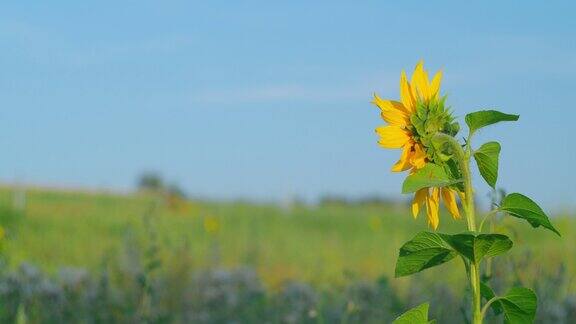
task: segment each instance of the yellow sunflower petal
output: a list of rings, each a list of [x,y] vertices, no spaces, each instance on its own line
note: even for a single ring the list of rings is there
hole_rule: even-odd
[[[428,188],[425,188],[418,190],[415,194],[411,207],[413,216],[416,219],[419,213],[419,212],[423,205],[426,201],[428,194]]]
[[[430,195],[427,196],[426,200],[427,214],[428,222],[431,227],[436,230],[439,224],[439,203],[440,197],[439,188],[432,188]]]
[[[428,101],[430,97],[430,86],[427,73],[424,69],[423,65],[423,61],[420,61],[417,65],[411,79],[411,85],[413,90],[413,94],[419,98],[424,101]]]
[[[403,112],[398,110],[382,110],[381,115],[382,119],[389,123],[391,125],[402,126],[406,126],[409,122],[408,116]]]
[[[409,123],[409,119],[408,112],[405,107],[401,103],[396,101],[388,100],[381,99],[378,95],[374,94],[374,100],[371,102],[380,108],[382,118],[387,122],[392,125],[405,126]]]
[[[458,207],[456,202],[455,191],[451,189],[447,188],[443,188],[441,189],[442,199],[447,209],[450,213],[454,219],[459,219],[460,215]]]
[[[372,102],[374,104],[380,108],[382,110],[399,110],[405,113],[409,112],[407,108],[400,102],[392,100],[388,100],[380,98],[377,94],[374,94],[374,98]]]
[[[402,153],[399,161],[394,164],[391,170],[394,172],[401,172],[411,168],[413,166],[410,162],[410,155],[412,152],[413,143],[406,143],[408,144],[404,145]]]
[[[415,144],[414,147],[414,151],[411,157],[411,164],[417,169],[423,168],[426,163],[426,154],[421,145],[419,144]]]
[[[382,147],[387,148],[400,148],[404,146],[410,139],[410,133],[402,128],[398,126],[381,126],[376,128],[376,132],[380,137],[379,143]]]
[[[402,71],[401,75],[400,84],[400,95],[401,101],[404,106],[410,112],[416,111],[415,110],[415,97],[413,93],[410,85],[407,79],[407,77],[405,71]]]
[[[442,75],[442,71],[438,71],[435,75],[430,85],[430,94],[431,98],[435,98],[439,96],[439,92],[441,83]]]

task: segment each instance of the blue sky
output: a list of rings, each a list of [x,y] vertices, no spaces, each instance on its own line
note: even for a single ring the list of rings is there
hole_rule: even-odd
[[[43,2],[22,1],[0,4],[0,180],[21,182],[122,189],[131,188],[142,170],[157,170],[193,194],[213,198],[283,199],[293,194],[311,200],[325,193],[359,196],[371,194],[398,196],[403,175],[388,173],[400,152],[379,149],[373,129],[381,123],[377,109],[369,104],[372,92],[397,99],[400,69],[411,70],[419,59],[424,59],[429,70],[444,70],[443,91],[459,117],[477,109],[492,108],[522,115],[518,123],[492,127],[479,134],[476,144],[498,138],[503,146],[499,184],[511,191],[522,191],[550,208],[574,205],[576,194],[576,147],[574,143],[576,52],[576,5],[568,1],[549,4],[523,1],[491,2],[473,5],[456,2],[328,2],[174,1],[59,1]],[[489,187],[482,185],[478,194],[485,194]]]

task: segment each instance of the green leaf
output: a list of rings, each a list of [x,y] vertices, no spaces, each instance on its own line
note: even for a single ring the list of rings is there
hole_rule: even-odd
[[[501,149],[501,145],[497,142],[489,142],[482,145],[479,149],[474,152],[474,157],[477,163],[480,173],[487,183],[493,188],[495,188],[498,176],[498,172],[499,156]]]
[[[428,187],[443,187],[452,185],[463,181],[459,179],[457,180],[453,179],[445,172],[444,168],[433,163],[427,163],[424,167],[420,169],[406,178],[403,184],[402,193],[412,193],[417,191],[420,189]]]
[[[460,170],[457,163],[454,159],[451,159],[446,162],[446,170],[448,174],[451,179],[462,179],[461,171]],[[462,192],[466,191],[465,190],[463,181],[461,181],[457,183],[452,186]]]
[[[491,300],[492,298],[496,297],[495,293],[493,291],[486,283],[482,282],[481,281],[480,286],[481,296],[487,301]],[[499,302],[495,302],[490,305],[490,308],[494,311],[495,315],[500,315],[503,311],[502,306]]]
[[[504,311],[504,315],[505,321],[503,322],[507,324],[526,323],[531,323],[534,321],[537,305],[537,296],[533,291],[527,288],[520,287],[516,287],[509,290],[507,294],[492,305],[499,303]]]
[[[428,320],[428,314],[429,304],[425,303],[411,309],[398,317],[397,319],[393,321],[393,324],[426,324],[430,323]]]
[[[482,258],[486,257],[487,258],[496,256],[504,253],[511,249],[514,243],[505,235],[499,234],[481,234],[476,237],[475,246],[475,255],[477,262]]]
[[[554,228],[549,219],[542,209],[533,201],[529,198],[519,193],[513,193],[506,196],[503,200],[499,210],[504,211],[513,216],[524,219],[530,223],[534,228],[542,226],[552,231],[560,236],[560,233]]]
[[[400,250],[395,271],[395,276],[400,277],[413,274],[449,261],[459,254],[471,261],[477,263],[485,257],[492,257],[503,253],[507,251],[511,248],[513,243],[507,236],[499,234],[480,234],[476,236],[471,233],[465,233],[453,235],[427,232],[421,232],[411,240],[404,244]]]
[[[473,133],[477,130],[483,127],[500,122],[505,121],[516,121],[519,119],[519,115],[506,114],[498,111],[492,110],[484,110],[471,113],[465,116],[465,120],[470,129],[470,133]]]
[[[442,264],[451,260],[457,255],[443,238],[443,235],[429,232],[421,232],[401,247],[396,265],[395,276],[400,277],[410,275],[438,265]]]
[[[479,263],[484,257],[492,257],[503,253],[507,251],[512,247],[513,243],[507,236],[499,234],[480,234],[476,236],[470,233],[464,233],[449,236],[447,235],[443,236],[446,241],[460,254],[469,260],[475,263]]]

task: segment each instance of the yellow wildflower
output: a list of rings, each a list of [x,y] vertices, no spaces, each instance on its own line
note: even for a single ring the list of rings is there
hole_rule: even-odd
[[[220,228],[220,224],[219,220],[216,217],[210,216],[204,218],[203,224],[205,232],[211,235],[213,235],[217,234]]]
[[[378,232],[382,227],[382,222],[381,218],[375,215],[369,219],[369,225],[371,229],[375,232]]]

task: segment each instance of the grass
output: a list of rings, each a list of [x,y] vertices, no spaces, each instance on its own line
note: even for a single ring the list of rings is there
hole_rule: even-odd
[[[219,203],[194,201],[167,203],[151,195],[117,195],[105,193],[89,193],[39,189],[30,189],[27,193],[27,203],[24,215],[14,228],[8,228],[6,251],[10,265],[14,267],[25,261],[32,262],[50,272],[63,265],[96,268],[100,266],[104,258],[114,257],[121,253],[128,237],[134,237],[136,241],[145,242],[151,236],[143,224],[143,218],[155,206],[151,229],[157,235],[162,262],[168,268],[179,261],[175,251],[185,246],[189,251],[190,262],[196,269],[217,264],[228,268],[248,264],[255,267],[267,285],[273,288],[290,279],[305,281],[321,287],[343,284],[351,278],[373,279],[383,275],[393,277],[396,254],[401,245],[419,231],[428,229],[423,218],[413,221],[406,206],[366,205],[349,205],[295,206],[285,209],[272,205],[257,205],[246,203]],[[576,220],[571,217],[559,215],[552,220],[563,235],[560,239],[550,232],[542,229],[534,229],[516,219],[505,219],[498,229],[512,236],[515,243],[511,257],[519,257],[530,250],[533,258],[540,261],[539,266],[524,270],[526,277],[534,279],[543,271],[553,271],[563,260],[568,268],[568,273],[576,273]],[[457,267],[444,266],[429,270],[410,279],[399,279],[394,282],[399,285],[423,277],[432,282],[440,275],[444,281],[458,285],[465,284],[459,262]],[[462,221],[452,221],[447,215],[441,218],[440,230],[455,233],[466,226]],[[0,191],[0,206],[11,206],[13,190],[3,187]],[[218,230],[212,233],[205,229],[204,221],[208,218],[217,220]]]

